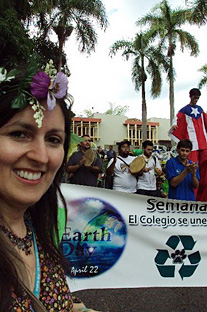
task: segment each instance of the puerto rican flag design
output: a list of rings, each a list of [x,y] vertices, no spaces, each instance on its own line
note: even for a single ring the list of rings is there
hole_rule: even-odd
[[[188,139],[192,142],[193,146],[193,147],[192,151],[197,150],[207,149],[207,116],[203,111],[203,109],[199,106],[198,105],[192,106],[188,104],[179,111],[172,126],[176,125],[178,127],[173,131],[169,131],[169,135],[177,144],[180,140],[184,139]]]

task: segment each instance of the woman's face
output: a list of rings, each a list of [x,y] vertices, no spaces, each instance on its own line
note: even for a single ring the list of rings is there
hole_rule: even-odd
[[[7,208],[7,207],[16,209],[26,208],[36,203],[48,189],[62,163],[64,156],[64,151],[65,129],[64,117],[60,107],[57,104],[52,111],[44,110],[43,126],[39,129],[33,117],[34,111],[28,106],[22,111],[18,113],[8,122],[4,126],[0,128],[0,207]]]

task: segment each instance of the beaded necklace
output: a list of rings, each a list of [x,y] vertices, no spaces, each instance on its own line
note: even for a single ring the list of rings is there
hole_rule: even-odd
[[[18,247],[20,250],[24,251],[26,255],[27,255],[31,254],[31,250],[33,238],[32,227],[30,222],[28,221],[30,220],[25,220],[26,230],[26,234],[24,238],[21,238],[11,231],[8,230],[4,225],[0,225],[0,228],[5,234],[9,239],[13,245]]]

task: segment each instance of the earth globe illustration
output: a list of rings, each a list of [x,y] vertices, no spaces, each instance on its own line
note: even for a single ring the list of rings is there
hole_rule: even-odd
[[[118,210],[110,204],[105,201],[95,198],[82,198],[67,203],[70,217],[67,224],[67,228],[62,240],[61,244],[64,255],[70,266],[71,270],[71,275],[75,278],[93,277],[102,274],[111,268],[120,258],[125,248],[127,237],[127,227],[125,222]]]

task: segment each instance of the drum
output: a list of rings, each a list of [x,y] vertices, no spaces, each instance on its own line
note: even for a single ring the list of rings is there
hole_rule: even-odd
[[[84,161],[84,165],[87,166],[91,166],[94,161],[95,157],[95,153],[92,149],[88,149],[88,151],[87,149],[83,156]]]
[[[146,164],[145,158],[143,156],[139,156],[135,158],[130,165],[130,172],[133,174],[137,174],[143,170],[145,168]]]

